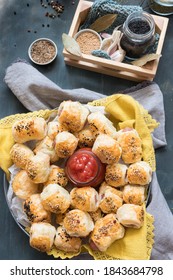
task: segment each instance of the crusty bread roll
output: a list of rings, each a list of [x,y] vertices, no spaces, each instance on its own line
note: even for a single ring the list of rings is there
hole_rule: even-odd
[[[47,136],[42,140],[37,142],[36,146],[34,150],[35,155],[36,154],[39,152],[40,152],[44,153],[50,156],[50,162],[53,163],[57,161],[58,161],[59,158],[55,151],[54,147],[54,143],[53,140],[52,140]]]
[[[20,143],[24,143],[31,140],[39,140],[43,139],[46,135],[47,131],[47,125],[45,120],[41,117],[30,117],[32,118],[24,119],[20,120],[15,122],[12,127],[12,134],[15,141],[15,142]]]
[[[48,184],[43,190],[41,194],[41,198],[42,202],[44,208],[49,211],[57,214],[58,213],[64,213],[69,208],[70,204],[70,195],[67,190],[64,189],[64,188],[57,184]]]
[[[105,252],[112,243],[116,240],[120,239],[124,237],[125,231],[124,227],[120,224],[116,218],[116,214],[110,213],[105,216],[97,221],[96,221],[94,229],[91,234],[90,239],[90,245],[92,249],[98,250],[104,252]]]
[[[52,248],[56,231],[55,227],[48,223],[40,222],[38,223],[34,223],[31,225],[30,232],[30,246],[38,250],[43,252],[47,252]]]
[[[32,182],[29,177],[26,171],[24,170],[20,170],[14,177],[12,183],[12,187],[15,194],[18,197],[25,200],[26,199],[32,195],[38,193],[39,191],[39,185]]]
[[[58,134],[55,139],[55,150],[57,154],[60,158],[64,158],[68,157],[72,155],[76,149],[78,144],[78,139],[71,133],[65,131]]]
[[[59,226],[57,229],[55,238],[54,243],[54,244],[58,250],[61,250],[65,252],[79,252],[79,251],[81,247],[82,242],[81,238],[77,237],[73,237],[68,234],[63,226]]]
[[[125,203],[132,204],[141,205],[143,204],[145,200],[146,186],[133,185],[129,185],[124,186],[123,191],[123,200]]]
[[[144,220],[144,211],[143,206],[136,205],[132,204],[123,204],[117,211],[117,218],[118,220],[123,226],[133,228],[138,228],[142,227]]]
[[[47,135],[50,139],[54,140],[56,136],[59,132],[66,131],[67,129],[61,124],[57,121],[50,121],[52,122],[48,122],[47,127]]]
[[[112,213],[116,213],[118,208],[121,206],[122,206],[123,202],[122,196],[122,192],[117,190],[112,187],[107,186],[104,191],[101,188],[101,193],[99,193],[99,202],[100,200],[99,206],[103,213],[107,213],[105,214]]]
[[[63,101],[60,105],[58,111],[59,121],[62,125],[66,127],[68,131],[72,132],[77,132],[81,130],[84,126],[87,119],[88,113],[89,115],[89,110],[84,106],[78,102],[76,100],[75,102],[68,100],[70,101]]]
[[[33,156],[28,162],[26,166],[26,170],[29,177],[33,182],[38,183],[43,183],[47,181],[50,171],[50,158],[47,154],[40,152],[38,152],[37,155]]]
[[[118,162],[121,156],[121,148],[118,142],[108,135],[104,134],[100,134],[96,139],[92,148],[93,153],[94,153],[98,156],[102,163],[111,164]]]
[[[139,162],[134,163],[129,166],[127,172],[127,179],[129,183],[129,184],[140,185],[147,185],[151,182],[152,176],[152,170],[150,166],[147,162],[143,161],[139,161]]]
[[[32,195],[24,201],[23,207],[24,211],[26,214],[28,218],[28,219],[31,223],[40,222],[51,222],[51,213],[44,209],[42,203],[39,192],[38,194],[34,194]]]
[[[63,225],[67,233],[71,236],[81,237],[85,237],[89,235],[89,233],[93,230],[94,226],[93,220],[92,219],[88,213],[78,209],[73,209],[67,213],[63,221]]]
[[[122,149],[122,158],[124,162],[128,164],[136,162],[141,160],[142,156],[142,142],[137,131],[134,129],[130,128],[126,128],[117,132],[117,140],[119,143]]]
[[[78,146],[81,148],[90,147],[90,149],[93,145],[96,138],[93,134],[93,133],[90,128],[88,124],[80,131],[75,133],[74,135],[77,137],[78,141]]]
[[[58,184],[63,187],[65,187],[66,186],[68,182],[68,178],[66,176],[64,169],[59,167],[60,166],[55,165],[51,165],[50,167],[50,171],[48,179],[44,184],[44,186],[46,186],[50,184]]]
[[[90,187],[79,187],[81,188],[75,187],[77,188],[73,188],[70,193],[71,200],[71,204],[73,208],[77,208],[83,211],[89,212],[91,211],[95,211],[98,209],[99,203],[99,198],[98,193],[94,188]]]
[[[105,181],[106,181],[108,185],[115,187],[119,187],[124,186],[127,182],[126,173],[127,175],[127,169],[128,169],[126,165],[124,164],[116,163],[111,164],[106,166]]]
[[[18,143],[14,144],[10,151],[10,155],[13,162],[16,166],[22,169],[25,169],[27,164],[31,157],[35,156],[34,155],[33,151],[30,148],[23,144],[19,144]]]
[[[96,112],[92,112],[94,113],[89,114],[88,119],[89,126],[91,129],[94,135],[97,136],[100,134],[106,134],[114,138],[116,138],[116,129],[113,124],[105,115],[98,111]]]

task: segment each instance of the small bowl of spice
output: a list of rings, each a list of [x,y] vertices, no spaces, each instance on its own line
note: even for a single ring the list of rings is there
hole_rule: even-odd
[[[32,62],[39,65],[46,65],[50,63],[56,58],[57,54],[57,47],[55,43],[51,40],[47,38],[40,38],[36,40],[35,40],[30,46],[28,50],[28,55]]]
[[[74,38],[78,44],[82,53],[85,54],[91,54],[93,50],[98,50],[100,49],[102,40],[100,35],[95,31],[91,29],[84,29],[82,30],[81,30],[75,34]]]

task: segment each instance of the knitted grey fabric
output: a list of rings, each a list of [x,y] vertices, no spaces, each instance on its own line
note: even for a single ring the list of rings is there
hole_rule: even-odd
[[[99,17],[101,17],[107,14],[118,14],[118,15],[115,21],[109,28],[104,31],[111,34],[113,33],[114,28],[122,24],[123,24],[127,17],[127,16],[133,12],[137,12],[142,11],[142,8],[140,6],[134,5],[120,5],[116,3],[118,2],[111,0],[96,0],[93,4],[88,15],[86,20],[82,26],[81,25],[81,29],[87,28]]]

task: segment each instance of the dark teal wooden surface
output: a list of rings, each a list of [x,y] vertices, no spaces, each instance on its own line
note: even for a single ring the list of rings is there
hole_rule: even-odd
[[[71,23],[78,1],[64,0],[59,1],[65,5],[64,13],[59,17],[54,19],[45,17],[47,9],[42,7],[39,1],[30,0],[26,1],[8,0],[0,1],[0,118],[13,114],[27,111],[17,99],[3,81],[6,68],[18,58],[24,59],[30,63],[27,52],[28,48],[32,41],[40,37],[48,37],[56,42],[58,49],[58,56],[55,62],[47,66],[37,66],[31,63],[35,67],[46,76],[63,88],[68,88],[70,89],[83,87],[108,95],[123,90],[136,84],[135,82],[124,80],[71,67],[65,65],[63,61],[61,35],[63,32],[68,33]],[[157,164],[157,172],[158,178],[161,188],[171,210],[173,210],[173,128],[173,29],[173,16],[169,16],[169,23],[163,48],[162,55],[157,73],[154,80],[160,87],[163,93],[165,107],[167,147],[157,150],[156,154]],[[17,225],[13,219],[6,204],[3,188],[3,173],[0,169],[0,259],[54,259],[33,249],[29,245],[28,237],[23,232]],[[83,256],[80,258],[87,258],[87,256]]]

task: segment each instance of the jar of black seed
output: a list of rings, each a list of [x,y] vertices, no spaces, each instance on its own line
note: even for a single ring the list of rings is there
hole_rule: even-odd
[[[121,38],[120,44],[122,48],[126,51],[126,58],[133,59],[131,60],[136,59],[150,52],[155,42],[155,23],[152,16],[149,13],[141,11],[143,12],[136,12],[132,13],[128,16],[121,29],[123,33],[122,40]]]

